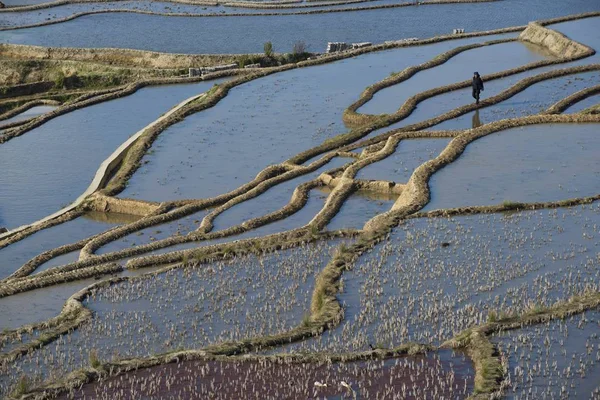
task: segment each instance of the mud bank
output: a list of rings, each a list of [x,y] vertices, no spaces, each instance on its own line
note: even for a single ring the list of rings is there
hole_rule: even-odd
[[[0,57],[10,59],[57,60],[66,60],[92,62],[114,65],[147,68],[166,68],[171,69],[208,66],[227,64],[234,62],[239,55],[230,55],[208,54],[198,55],[165,53],[128,49],[104,48],[77,48],[55,47],[46,47],[0,43]]]

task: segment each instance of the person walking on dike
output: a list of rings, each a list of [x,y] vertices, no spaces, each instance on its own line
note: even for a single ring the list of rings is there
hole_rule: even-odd
[[[480,92],[484,90],[484,85],[482,80],[478,72],[474,72],[474,75],[472,81],[472,95],[476,100],[476,104],[479,104],[480,96]]]

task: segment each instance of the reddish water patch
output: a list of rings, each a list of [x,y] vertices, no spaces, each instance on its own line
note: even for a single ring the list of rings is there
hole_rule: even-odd
[[[103,381],[85,385],[73,394],[74,399],[172,399],[195,398],[226,399],[344,399],[361,398],[376,399],[389,398],[420,399],[465,398],[472,391],[473,371],[470,361],[463,356],[444,351],[425,355],[384,360],[329,364],[324,362],[316,363],[299,363],[268,361],[230,362],[218,361],[187,361],[139,370]]]

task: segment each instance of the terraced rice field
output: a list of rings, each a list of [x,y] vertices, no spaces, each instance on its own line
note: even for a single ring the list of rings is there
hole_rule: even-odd
[[[386,399],[597,398],[600,320],[600,97],[600,8],[592,2],[502,0],[401,3],[384,0],[367,1],[153,2],[139,1],[39,3],[10,0],[0,10],[0,119],[0,352],[0,397],[21,399],[344,398]],[[337,53],[321,54],[326,41],[375,42]],[[486,85],[479,105],[471,97],[471,73],[479,70]],[[200,77],[187,70],[206,66]],[[447,35],[455,28],[466,28],[467,33]],[[205,69],[231,62],[233,67]]]

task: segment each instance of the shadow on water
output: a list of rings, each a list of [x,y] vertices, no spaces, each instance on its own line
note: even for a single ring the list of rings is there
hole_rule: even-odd
[[[477,110],[473,113],[472,120],[472,128],[474,129],[484,124],[481,121],[479,113],[479,110]]]

